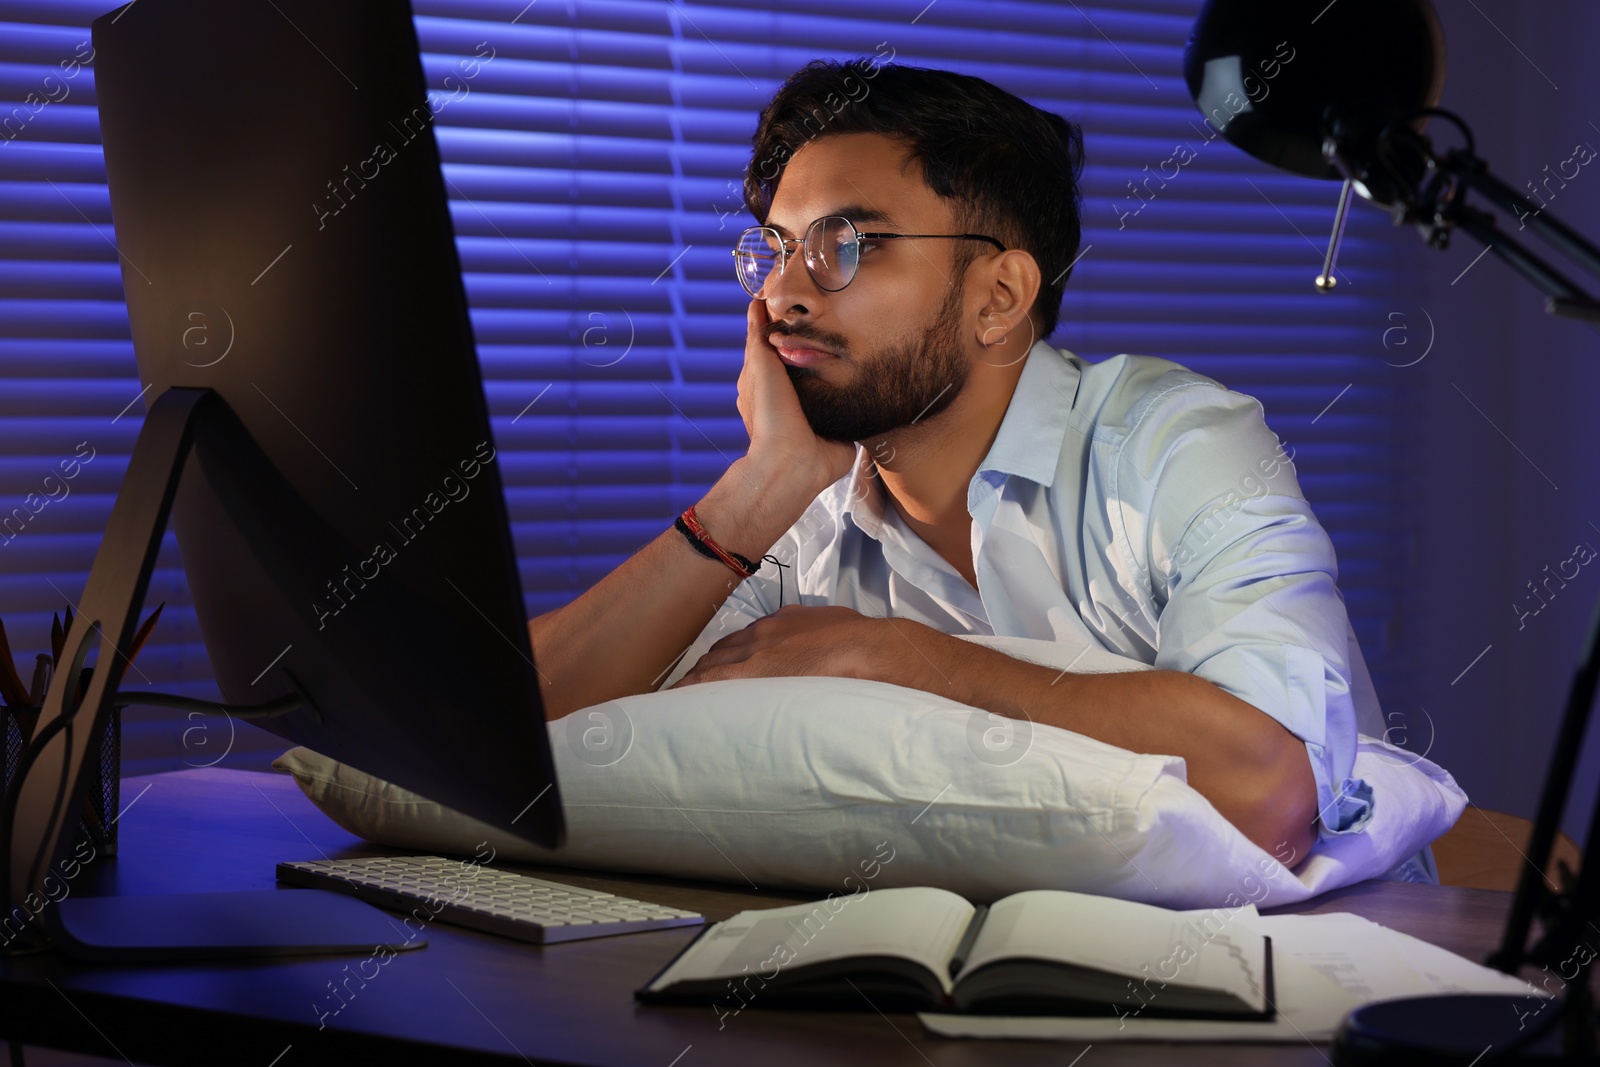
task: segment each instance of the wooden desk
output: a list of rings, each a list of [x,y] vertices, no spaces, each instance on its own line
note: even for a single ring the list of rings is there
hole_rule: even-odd
[[[356,973],[361,956],[306,956],[286,960],[114,966],[81,964],[54,952],[0,961],[0,1035],[21,1041],[143,1063],[299,1067],[310,1064],[515,1063],[690,1067],[712,1064],[1067,1065],[1084,1047],[1060,1042],[947,1040],[926,1033],[913,1015],[744,1011],[721,1026],[711,1008],[641,1006],[631,995],[697,932],[692,929],[658,931],[536,948],[433,922],[425,949],[400,954],[387,962],[320,1031],[316,1005],[331,1006],[329,987]],[[124,779],[119,856],[91,865],[72,886],[83,895],[170,893],[273,887],[276,861],[378,853],[319,813],[287,775],[208,768]],[[1511,896],[1501,892],[1370,882],[1284,911],[1351,911],[1479,960],[1495,945]],[[729,886],[523,867],[568,882],[698,911],[717,921],[747,907],[778,906],[814,896],[747,891]],[[1093,1050],[1091,1067],[1112,1063],[1285,1064],[1326,1065],[1325,1049],[1310,1046],[1101,1045]]]

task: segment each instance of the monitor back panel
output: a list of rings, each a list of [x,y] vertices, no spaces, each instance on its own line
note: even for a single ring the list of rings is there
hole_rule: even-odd
[[[313,696],[326,721],[304,712],[263,724],[283,736],[535,841],[555,841],[562,827],[554,790],[528,807],[554,780],[500,474],[475,350],[411,13],[403,0],[221,4],[212,0],[144,0],[95,21],[96,77],[107,173],[132,333],[146,403],[175,385],[215,389],[234,416],[199,433],[172,518],[212,667],[228,701],[258,703],[300,687]]]

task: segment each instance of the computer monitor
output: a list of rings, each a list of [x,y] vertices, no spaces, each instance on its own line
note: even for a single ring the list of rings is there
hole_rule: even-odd
[[[12,907],[66,861],[84,792],[83,761],[111,703],[166,519],[167,503],[214,675],[227,702],[294,709],[259,722],[268,730],[540,845],[559,845],[563,826],[496,450],[478,364],[412,14],[405,0],[223,4],[210,0],[138,0],[94,20],[95,78],[115,234],[147,416],[34,739],[41,743],[21,787],[7,855]],[[80,707],[68,683],[95,650],[94,682]],[[71,922],[70,907],[47,908],[52,923]]]

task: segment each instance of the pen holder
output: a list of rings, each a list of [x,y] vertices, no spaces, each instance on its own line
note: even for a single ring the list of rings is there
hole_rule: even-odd
[[[36,654],[31,685],[25,685],[17,672],[5,626],[0,622],[0,728],[5,743],[4,789],[8,795],[25,755],[74,624],[74,613],[70,605],[63,618],[52,616],[49,653]],[[115,855],[117,847],[120,790],[122,705],[112,703],[98,736],[91,738],[85,751],[84,802],[81,818],[74,832],[74,853],[80,853],[78,845],[91,844],[94,855]],[[160,618],[165,604],[159,605],[139,626],[126,653],[119,652],[130,666]],[[73,694],[67,698],[74,703],[83,701],[90,690],[94,667],[79,667]]]
[[[101,734],[91,742],[83,772],[85,779],[85,804],[75,835],[73,851],[80,854],[79,846],[86,843],[92,846],[94,855],[115,855],[117,850],[117,820],[120,800],[121,706],[112,706]],[[4,786],[9,791],[20,765],[21,758],[39,715],[40,708],[0,706],[5,745]]]

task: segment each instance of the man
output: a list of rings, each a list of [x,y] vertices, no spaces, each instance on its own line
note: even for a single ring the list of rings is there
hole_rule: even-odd
[[[744,191],[758,226],[741,235],[734,261],[752,301],[738,403],[751,447],[680,521],[572,603],[530,622],[550,717],[664,685],[753,676],[830,675],[869,678],[924,690],[1000,714],[1066,728],[1130,750],[1183,756],[1191,784],[1253,842],[1293,864],[1321,834],[1359,831],[1370,812],[1370,789],[1352,780],[1357,704],[1368,722],[1378,709],[1337,585],[1334,549],[1300,493],[1288,454],[1264,424],[1260,403],[1161,358],[1122,355],[1095,365],[1046,345],[1079,243],[1080,131],[975,77],[890,65],[812,63],[791,77],[762,113]],[[955,634],[994,634],[1095,643],[1160,669],[1122,674],[1064,673],[961,640]]]

